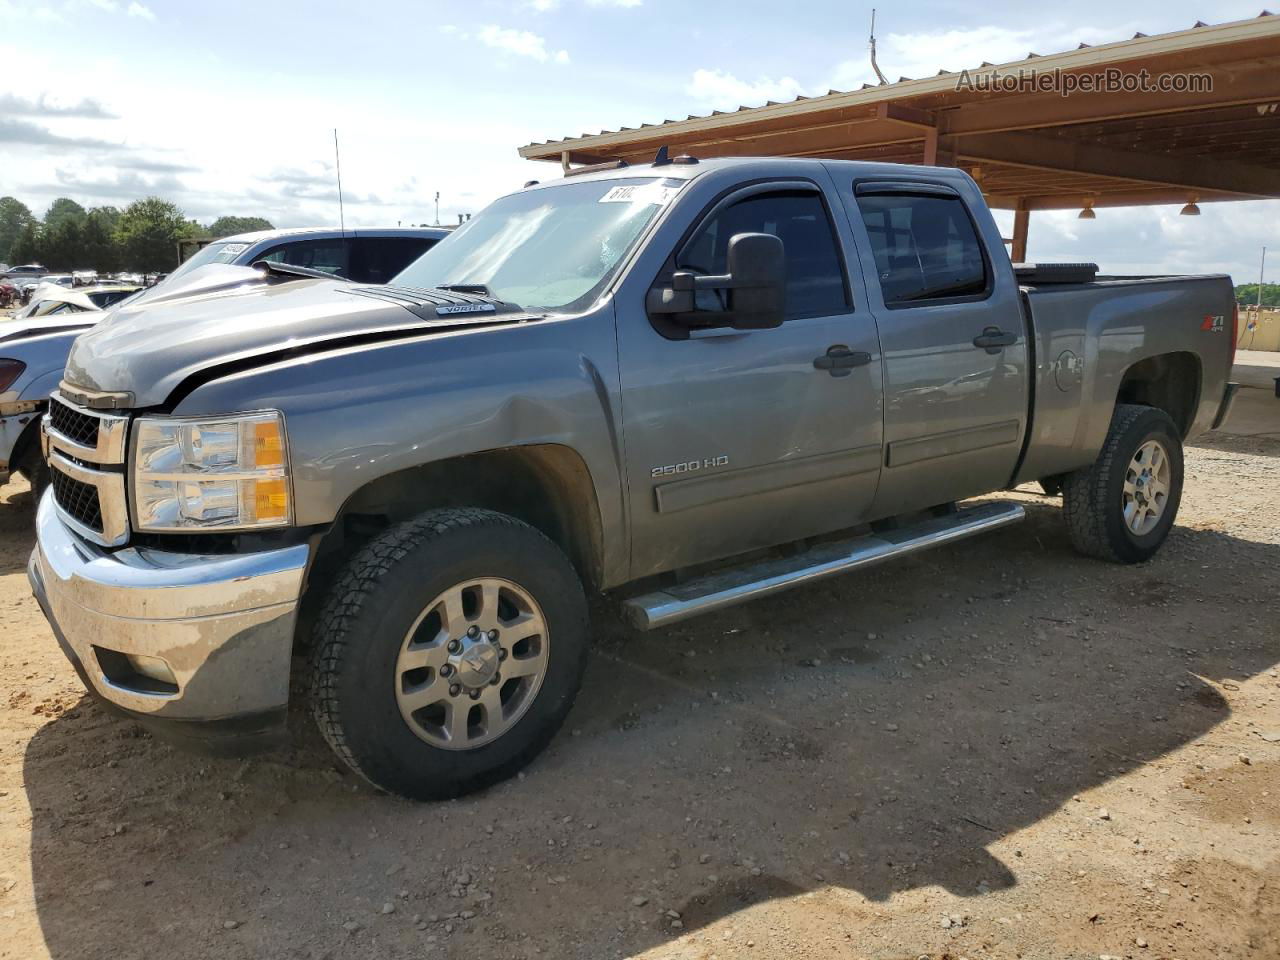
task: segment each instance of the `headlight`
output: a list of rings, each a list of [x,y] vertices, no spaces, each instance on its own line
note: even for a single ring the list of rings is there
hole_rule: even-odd
[[[283,418],[279,412],[270,411],[219,418],[139,418],[135,424],[132,469],[132,488],[135,523],[139,530],[187,532],[239,530],[288,525],[292,514]]]

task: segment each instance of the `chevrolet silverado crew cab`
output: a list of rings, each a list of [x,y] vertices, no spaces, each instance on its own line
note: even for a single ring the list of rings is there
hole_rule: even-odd
[[[636,626],[652,628],[1019,520],[1017,504],[956,502],[1033,480],[1062,493],[1069,536],[1084,553],[1119,562],[1142,562],[1158,549],[1174,521],[1183,482],[1182,442],[1221,421],[1232,397],[1233,293],[1227,276],[1105,278],[1089,266],[1014,267],[976,184],[960,170],[806,159],[667,160],[593,170],[504,196],[381,287],[304,275],[288,266],[227,289],[125,306],[77,340],[43,426],[53,485],[40,504],[29,579],[62,647],[92,692],[168,735],[234,747],[280,734],[294,677],[305,670],[312,714],[337,756],[374,785],[412,798],[448,798],[513,774],[549,742],[569,709],[581,680],[590,637],[586,593],[611,590]]]

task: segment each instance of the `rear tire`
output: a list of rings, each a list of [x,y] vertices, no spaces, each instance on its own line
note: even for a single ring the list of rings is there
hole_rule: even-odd
[[[1183,485],[1183,454],[1180,434],[1169,415],[1158,408],[1126,404],[1116,406],[1107,436],[1097,460],[1090,467],[1066,475],[1063,486],[1063,512],[1074,548],[1084,554],[1119,563],[1138,563],[1150,559],[1163,544],[1176,518]]]
[[[517,773],[548,744],[568,713],[581,682],[587,651],[587,607],[581,583],[564,553],[539,531],[511,517],[482,509],[434,510],[385,531],[353,556],[335,582],[315,627],[312,660],[312,712],[321,732],[335,753],[354,771],[378,788],[420,801],[447,799],[483,788]]]

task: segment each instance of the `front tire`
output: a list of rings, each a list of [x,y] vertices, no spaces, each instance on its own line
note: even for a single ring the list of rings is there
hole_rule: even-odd
[[[1184,463],[1180,434],[1169,415],[1158,408],[1120,403],[1116,408],[1101,452],[1091,467],[1068,474],[1063,485],[1063,509],[1068,530],[1075,549],[1084,554],[1120,563],[1138,563],[1150,559],[1162,545],[1174,523],[1182,492]]]
[[[567,715],[581,682],[587,651],[587,609],[581,583],[564,553],[537,530],[509,516],[478,509],[435,510],[389,529],[361,549],[338,576],[315,627],[312,661],[312,712],[327,743],[350,768],[382,790],[419,800],[449,799],[508,778],[529,762],[549,743]]]

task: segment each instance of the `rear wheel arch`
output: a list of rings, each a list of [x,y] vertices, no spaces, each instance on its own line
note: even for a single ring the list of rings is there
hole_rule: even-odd
[[[1125,370],[1117,390],[1115,406],[1128,405],[1156,407],[1167,413],[1174,422],[1183,438],[1189,434],[1199,405],[1203,379],[1201,360],[1196,354],[1184,351],[1177,351],[1148,357],[1134,363]]]

